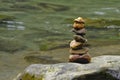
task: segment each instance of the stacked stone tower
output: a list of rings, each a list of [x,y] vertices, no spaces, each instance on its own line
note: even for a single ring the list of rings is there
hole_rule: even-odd
[[[70,43],[70,49],[69,53],[70,51],[69,62],[84,63],[82,64],[86,63],[89,63],[91,60],[91,58],[88,52],[90,50],[86,47],[85,46],[86,42],[87,44],[87,39],[85,37],[86,31],[85,26],[85,22],[83,18],[81,17],[79,17],[74,20],[73,29],[72,30],[75,34],[73,37],[73,39]]]

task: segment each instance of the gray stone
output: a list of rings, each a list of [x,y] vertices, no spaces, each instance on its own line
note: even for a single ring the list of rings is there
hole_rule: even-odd
[[[74,40],[76,40],[78,42],[82,42],[83,43],[88,42],[86,41],[88,40],[83,37],[79,35],[75,35],[73,36]]]
[[[92,59],[91,63],[87,64],[70,63],[66,63],[50,64],[33,64],[26,68],[23,73],[19,74],[14,80],[120,80],[120,56],[113,56],[107,55],[105,56],[100,56],[92,58]]]

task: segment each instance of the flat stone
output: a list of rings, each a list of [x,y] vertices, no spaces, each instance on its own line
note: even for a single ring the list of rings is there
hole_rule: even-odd
[[[80,42],[83,43],[88,42],[86,41],[88,40],[83,37],[79,35],[74,35],[73,38],[74,38],[76,42]]]
[[[86,34],[86,29],[84,28],[80,29],[74,29],[72,30],[75,34],[83,36]]]
[[[82,55],[77,54],[73,54],[69,55],[69,62],[79,63],[84,64],[90,63],[91,59],[91,56],[87,53],[85,54],[80,54]]]
[[[16,78],[13,79],[16,80],[120,80],[120,56],[115,55],[117,56],[105,55],[107,56],[100,56],[92,58],[91,63],[87,64],[70,63],[66,63],[50,64],[33,64],[27,67],[24,71],[25,72],[20,73]]]
[[[82,48],[83,44],[84,43],[78,42],[77,42],[74,40],[73,39],[70,43],[70,48],[74,49],[81,48]]]
[[[81,49],[75,50],[71,49],[68,51],[72,54],[84,54],[88,52],[89,50],[89,48],[83,48]]]

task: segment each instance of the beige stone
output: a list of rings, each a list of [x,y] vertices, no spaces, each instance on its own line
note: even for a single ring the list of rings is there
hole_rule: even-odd
[[[81,48],[82,48],[83,44],[84,43],[78,42],[77,42],[74,40],[73,39],[70,43],[70,48],[74,49]]]
[[[81,29],[85,27],[85,22],[83,18],[81,17],[79,17],[74,20],[73,28],[76,29]]]
[[[83,18],[81,17],[77,17],[79,18],[74,19],[74,21],[81,22],[85,23],[83,22],[85,22]]]

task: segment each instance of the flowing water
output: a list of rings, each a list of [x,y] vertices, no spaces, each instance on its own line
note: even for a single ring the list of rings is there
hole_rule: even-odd
[[[45,64],[48,63],[52,63],[67,62],[69,54],[69,47],[65,47],[61,48],[58,47],[58,49],[55,49],[47,51],[21,51],[14,53],[9,53],[1,52],[0,57],[0,68],[1,66],[0,71],[1,71],[0,75],[0,79],[3,80],[9,80],[7,79],[11,80],[16,76],[17,76],[18,73],[23,71],[27,66],[33,63],[41,63]],[[106,29],[87,29],[88,33],[87,35],[88,43],[91,45],[87,47],[91,48],[90,49],[90,54],[93,56],[105,55],[109,54],[114,55],[119,55],[120,53],[120,51],[119,46],[120,48],[119,41],[120,37],[119,33],[120,33],[118,29],[110,29],[104,28]],[[72,35],[71,36],[72,38]]]
[[[9,9],[5,9],[5,7],[0,8],[0,13],[11,15],[16,17],[17,18],[13,20],[3,21],[0,25],[0,80],[13,80],[13,78],[17,76],[18,73],[22,72],[25,68],[31,64],[36,63],[44,63],[42,64],[51,63],[49,64],[54,63],[66,62],[68,61],[69,51],[69,43],[72,39],[74,33],[70,32],[72,20],[71,18],[81,15],[82,15],[87,18],[94,19],[92,18],[99,19],[104,18],[109,20],[113,19],[116,20],[120,20],[119,18],[120,12],[119,6],[118,6],[120,1],[118,0],[102,1],[91,0],[94,2],[87,0],[80,1],[83,3],[79,3],[79,0],[74,1],[74,0],[68,4],[66,4],[65,0],[60,0],[59,3],[54,0],[53,4],[51,4],[46,3],[47,4],[43,3],[36,2],[37,4],[36,6],[27,6],[27,8],[24,4],[28,5],[29,4],[27,3],[21,4],[17,6],[18,3],[14,3],[20,11],[15,10],[16,8]],[[93,27],[94,26],[86,27],[87,31],[86,37],[88,40],[88,46],[90,49],[90,53],[94,58],[94,56],[105,55],[120,55],[120,41],[119,43],[120,37],[120,26],[116,23],[120,23],[116,21],[115,24],[110,23],[109,25],[101,26],[101,28]],[[37,9],[35,10],[41,9],[38,11],[27,11],[23,9],[26,8],[29,10],[29,7],[32,8],[30,10]],[[8,0],[4,0],[10,4],[5,6],[9,6],[13,4],[13,3]],[[39,3],[40,8],[36,8],[37,5],[38,7],[38,3]],[[79,9],[80,7],[81,11],[79,13]],[[48,1],[46,0],[40,0],[43,1]],[[63,4],[61,5],[56,5],[58,4]],[[69,6],[73,6],[71,7],[69,9]],[[2,8],[5,10],[2,11]],[[85,3],[85,5],[82,4]],[[64,12],[59,12],[62,11]]]

